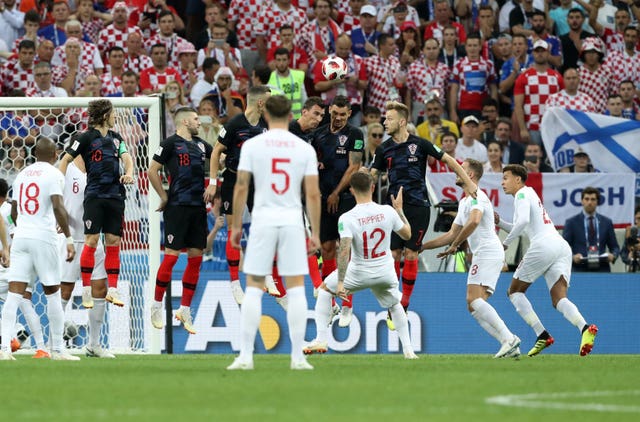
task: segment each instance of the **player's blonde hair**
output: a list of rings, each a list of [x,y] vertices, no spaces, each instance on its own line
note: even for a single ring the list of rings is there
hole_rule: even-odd
[[[393,110],[397,112],[400,116],[402,118],[406,120],[408,120],[409,112],[408,108],[405,104],[395,101],[388,101],[385,105],[386,110],[389,111]]]

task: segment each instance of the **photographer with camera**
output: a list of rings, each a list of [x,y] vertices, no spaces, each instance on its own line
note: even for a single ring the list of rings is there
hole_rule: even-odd
[[[622,260],[627,266],[627,272],[636,272],[640,270],[640,236],[638,229],[640,226],[640,206],[635,208],[634,219],[634,225],[627,228],[625,234],[625,240],[621,249],[620,254]]]
[[[563,236],[572,248],[573,258],[573,271],[611,272],[611,264],[616,260],[620,252],[619,246],[615,236],[612,220],[595,212],[601,198],[599,190],[593,187],[585,187],[581,193],[583,211],[565,222]]]

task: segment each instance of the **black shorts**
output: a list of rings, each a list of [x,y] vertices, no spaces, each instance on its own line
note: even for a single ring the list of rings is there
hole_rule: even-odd
[[[111,198],[107,199],[91,197],[84,200],[83,205],[84,209],[83,218],[85,234],[92,234],[107,233],[122,237],[122,232],[124,216],[124,211],[125,205],[124,200]]]
[[[208,233],[208,229],[206,208],[202,206],[192,206],[170,205],[163,212],[164,219],[165,247],[175,250],[180,250],[184,248],[189,248],[204,249],[206,246],[206,238]]]
[[[222,214],[229,215],[233,214],[233,194],[235,185],[237,178],[237,174],[228,169],[226,169],[223,174],[223,181],[220,189],[221,199],[221,210]],[[250,212],[252,212],[254,195],[254,185],[252,180],[249,187],[249,192],[247,198],[247,206]]]
[[[426,207],[407,204],[403,204],[403,211],[411,227],[411,238],[406,241],[401,238],[394,232],[391,239],[391,250],[395,250],[405,248],[415,251],[419,251],[423,242],[423,238],[428,228],[430,219],[430,208]]]
[[[326,198],[322,198],[321,206],[320,237],[321,244],[327,241],[339,240],[338,223],[339,217],[346,212],[352,209],[356,205],[355,198],[348,196],[347,197],[341,196],[338,205],[338,211],[334,214],[330,214],[327,210]]]

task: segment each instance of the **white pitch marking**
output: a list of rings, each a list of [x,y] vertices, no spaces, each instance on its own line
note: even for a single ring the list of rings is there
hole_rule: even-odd
[[[620,391],[603,391],[581,392],[547,393],[537,393],[514,395],[504,395],[489,397],[485,399],[485,403],[505,406],[535,408],[544,408],[548,409],[586,411],[609,412],[640,413],[640,406],[591,403],[566,403],[550,401],[559,399],[574,398],[605,397],[628,396],[632,395],[636,396],[640,395],[640,390],[622,390]]]

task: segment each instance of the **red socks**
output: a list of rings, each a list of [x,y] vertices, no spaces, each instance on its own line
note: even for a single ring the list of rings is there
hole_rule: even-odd
[[[105,268],[107,275],[108,283],[108,287],[118,288],[117,287],[120,268],[119,252],[120,246],[105,246]]]
[[[395,270],[398,280],[400,280],[401,266],[401,261],[397,260],[399,261],[394,261],[394,266]]]
[[[95,265],[95,254],[96,248],[88,246],[89,245],[85,244],[82,251],[80,259],[82,286],[90,286],[92,273]]]
[[[194,257],[189,257],[182,279],[183,289],[181,302],[181,306],[190,307],[199,277],[202,260],[202,256],[196,256]]]
[[[179,257],[174,255],[165,254],[162,262],[158,270],[156,281],[154,299],[158,302],[162,301],[168,285],[171,281],[173,268]]]
[[[239,268],[240,254],[240,250],[233,248],[230,241],[233,231],[229,230],[226,244],[225,248],[227,261],[230,274],[231,281],[239,280]]]
[[[333,259],[323,259],[322,274],[322,278],[324,279],[325,278],[334,271],[336,270],[337,266],[336,260],[335,258]]]
[[[417,278],[418,262],[417,260],[405,260],[402,278],[402,295],[401,304],[405,309],[409,306],[410,298],[412,294],[416,279]]]
[[[322,283],[322,277],[319,270],[318,265],[318,260],[315,254],[311,254],[313,255],[308,256],[308,260],[309,274],[314,288],[318,288]]]

